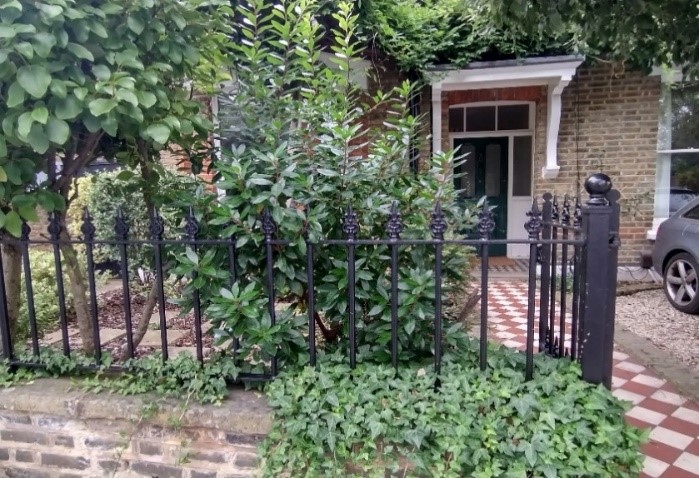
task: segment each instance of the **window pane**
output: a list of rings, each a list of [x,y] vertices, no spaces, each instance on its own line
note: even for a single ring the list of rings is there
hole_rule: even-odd
[[[497,144],[490,144],[486,146],[485,157],[485,196],[500,196],[501,172],[501,147]]]
[[[513,154],[513,170],[512,174],[513,188],[513,196],[531,196],[532,174],[532,137],[528,136],[514,137]]]
[[[470,198],[475,196],[476,156],[474,144],[465,143],[458,148],[456,161],[460,164],[455,169],[455,173],[458,177],[454,179],[456,189],[461,191],[462,196]],[[462,157],[465,153],[466,157]]]
[[[684,217],[687,218],[692,219],[699,220],[699,206],[697,206],[692,209],[686,213],[685,213]]]
[[[699,194],[699,154],[695,153],[675,153],[671,155],[671,183],[669,203],[669,213],[672,214]]]
[[[676,88],[671,91],[672,113],[672,130],[671,149],[680,149],[699,148],[699,85],[693,85],[680,88]]]
[[[529,129],[529,105],[504,105],[498,107],[498,130],[516,130]]]
[[[449,108],[449,132],[464,132],[464,108]]]
[[[495,106],[486,106],[484,107],[466,107],[466,131],[472,132],[477,131],[495,131]]]

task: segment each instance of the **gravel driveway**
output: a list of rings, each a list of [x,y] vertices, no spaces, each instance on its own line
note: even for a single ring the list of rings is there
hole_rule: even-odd
[[[639,292],[631,295],[617,297],[616,306],[616,322],[617,326],[649,340],[657,347],[666,350],[691,369],[699,371],[699,316],[686,314],[679,311],[670,306],[662,289]]]

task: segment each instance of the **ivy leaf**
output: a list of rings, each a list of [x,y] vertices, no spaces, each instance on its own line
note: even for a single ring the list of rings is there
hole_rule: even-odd
[[[44,96],[51,82],[51,76],[46,68],[40,65],[26,65],[19,68],[17,72],[17,80],[24,90],[32,96],[36,98],[40,98]]]
[[[25,91],[17,81],[16,81],[11,84],[8,90],[7,106],[10,108],[13,108],[20,105],[24,103],[25,97]]]
[[[34,55],[34,48],[30,43],[26,42],[20,42],[14,45],[16,51],[27,59],[32,59]]]

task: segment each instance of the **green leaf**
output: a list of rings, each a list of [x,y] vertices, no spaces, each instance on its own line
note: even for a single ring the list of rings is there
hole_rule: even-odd
[[[103,81],[108,81],[111,76],[111,71],[106,65],[98,64],[92,66],[92,72],[96,79]]]
[[[114,99],[96,99],[91,101],[88,106],[90,110],[91,114],[97,117],[104,115],[108,113],[118,105],[118,102]]]
[[[34,121],[32,117],[32,112],[25,112],[20,115],[18,119],[17,132],[21,137],[25,137],[29,135],[32,125]]]
[[[56,106],[55,114],[58,119],[66,120],[70,120],[75,118],[82,112],[83,108],[82,104],[75,98],[71,96],[67,96],[59,101]]]
[[[65,82],[57,79],[53,79],[50,85],[50,90],[52,94],[58,98],[65,98],[67,95],[67,90]]]
[[[17,33],[15,29],[11,26],[5,25],[0,25],[0,39],[11,39],[15,37]]]
[[[134,106],[138,106],[139,102],[137,95],[133,92],[129,90],[125,89],[121,89],[117,91],[116,96],[119,99],[129,103]]]
[[[74,43],[69,43],[66,48],[72,53],[79,59],[84,59],[90,61],[94,61],[94,57],[92,53],[88,49],[81,45]]]
[[[49,138],[45,133],[43,128],[40,124],[34,123],[31,128],[31,130],[27,138],[28,141],[33,150],[40,154],[44,154],[48,150],[49,146]]]
[[[62,145],[66,143],[70,135],[70,129],[68,123],[64,120],[53,117],[51,117],[48,121],[46,129],[47,134],[50,141],[58,145]]]
[[[51,82],[51,76],[46,68],[40,65],[27,65],[19,68],[17,72],[17,80],[24,90],[32,96],[36,98],[40,98],[44,96]]]
[[[127,18],[127,25],[130,30],[139,36],[145,28],[144,22],[138,18],[132,15]]]
[[[22,221],[19,215],[16,211],[10,211],[5,215],[4,228],[12,235],[16,237],[20,237],[21,233]]]
[[[197,254],[190,248],[192,247],[187,247],[186,250],[186,255],[187,257],[193,264],[198,265],[199,263],[199,258]]]
[[[14,45],[16,51],[26,58],[28,59],[32,59],[34,55],[34,48],[30,43],[26,42],[20,42]]]
[[[8,153],[6,141],[5,136],[1,135],[0,136],[0,158],[6,157]],[[0,173],[0,182],[5,182],[7,181],[7,177],[5,172],[4,170],[0,165],[0,170],[2,170]]]
[[[58,5],[50,5],[39,3],[38,7],[46,17],[51,18],[57,17],[63,13],[63,8]]]
[[[8,90],[7,106],[10,108],[13,108],[20,105],[24,103],[25,97],[25,91],[17,81],[16,81],[11,84]]]
[[[49,113],[47,107],[41,106],[34,109],[31,114],[33,120],[37,122],[42,124],[46,124],[48,120]]]
[[[145,108],[149,108],[155,105],[157,101],[157,97],[152,93],[145,91],[139,91],[136,93],[138,100],[139,104],[145,107]]]
[[[42,58],[46,58],[49,56],[52,49],[56,44],[56,40],[55,36],[48,33],[42,32],[34,34],[31,40],[33,44],[34,50],[37,55]]]
[[[8,181],[7,175],[4,168],[0,166],[0,182],[4,183]],[[2,156],[1,154],[0,156]],[[6,156],[6,153],[5,154]]]
[[[36,210],[36,206],[23,206],[18,208],[18,212],[21,217],[22,218],[27,221],[34,222],[39,220]]]
[[[150,126],[146,129],[146,135],[151,138],[155,142],[163,145],[167,143],[170,135],[170,128],[166,125],[161,123],[157,123]]]

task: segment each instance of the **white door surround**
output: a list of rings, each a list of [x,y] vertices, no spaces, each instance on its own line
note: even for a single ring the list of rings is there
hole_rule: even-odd
[[[526,212],[530,209],[533,195],[525,196],[513,196],[514,148],[514,138],[519,137],[531,137],[532,169],[534,164],[535,138],[534,134],[535,120],[535,107],[533,102],[520,102],[505,101],[501,102],[473,103],[466,105],[454,105],[455,107],[470,106],[528,104],[530,108],[529,130],[509,130],[502,131],[449,133],[449,146],[454,149],[454,139],[469,138],[508,137],[508,157],[507,161],[508,173],[507,198],[507,239],[526,239],[527,235],[524,225],[526,218]],[[527,258],[529,253],[529,246],[520,244],[508,244],[506,254],[510,258]],[[533,171],[532,170],[530,192],[533,193]]]
[[[554,178],[558,176],[557,144],[561,115],[561,95],[564,88],[568,85],[584,58],[576,55],[570,55],[519,60],[511,60],[471,63],[465,68],[458,69],[452,68],[434,69],[427,74],[432,88],[432,136],[433,152],[442,151],[442,92],[452,91],[530,86],[547,86],[547,94],[546,161],[541,173],[543,178]]]

